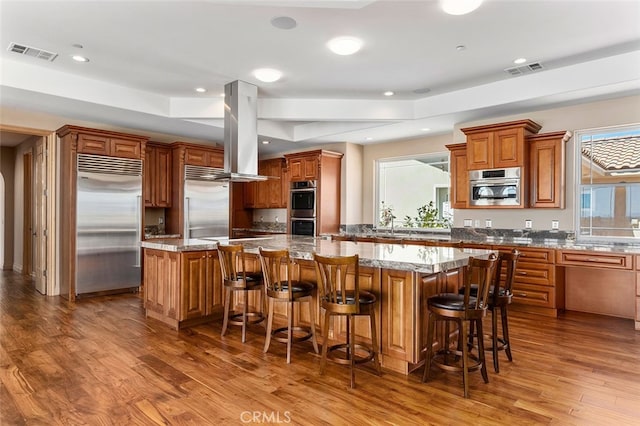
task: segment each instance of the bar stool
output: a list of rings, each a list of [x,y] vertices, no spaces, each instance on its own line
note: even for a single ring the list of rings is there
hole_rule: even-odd
[[[512,301],[512,289],[515,277],[515,271],[520,253],[516,248],[509,252],[501,252],[498,257],[497,265],[494,283],[489,290],[488,309],[491,313],[492,325],[492,333],[490,337],[492,346],[484,349],[492,352],[495,373],[499,373],[499,366],[498,351],[503,350],[506,354],[509,361],[512,362],[511,346],[509,338],[508,325],[508,306]],[[502,337],[498,337],[498,309],[500,313],[502,328]],[[472,284],[470,293],[472,297],[477,297],[478,285]],[[472,344],[474,336],[473,326],[470,326],[469,344]],[[459,293],[462,294],[465,290],[460,288]]]
[[[324,374],[327,357],[340,364],[348,364],[350,368],[350,374],[351,388],[355,388],[355,365],[373,360],[377,375],[381,374],[380,365],[378,357],[378,345],[375,321],[375,309],[378,303],[376,297],[373,293],[359,289],[359,256],[326,257],[314,253],[314,259],[319,286],[321,307],[325,309],[325,315],[323,331],[323,344],[320,373]],[[328,336],[331,316],[346,316],[346,342],[328,347]],[[372,343],[370,347],[355,342],[355,316],[366,315],[370,317]],[[352,273],[355,278],[353,282],[353,287],[348,288],[347,273]],[[366,354],[365,356],[357,356],[356,350]]]
[[[244,248],[242,244],[230,245],[222,245],[218,243],[217,248],[220,264],[223,283],[225,291],[225,299],[223,323],[221,336],[225,335],[228,324],[242,326],[242,342],[246,342],[246,325],[259,323],[265,320],[263,313],[259,311],[249,311],[249,291],[258,291],[260,294],[261,305],[264,305],[264,294],[262,274],[259,272],[247,272],[244,253]],[[244,296],[244,300],[242,312],[238,313],[229,310],[233,300],[232,293],[241,292]]]
[[[463,372],[464,397],[469,398],[469,371],[480,370],[485,383],[489,383],[486,368],[482,327],[482,320],[486,315],[489,289],[494,278],[497,262],[496,256],[492,253],[487,260],[470,257],[468,266],[464,270],[464,294],[452,293],[440,293],[428,298],[427,303],[429,314],[425,367],[422,382],[429,380],[432,361],[443,371]],[[449,322],[455,322],[458,327],[458,347],[455,351],[450,348],[449,341],[449,333],[445,332],[444,342],[435,354],[433,348],[436,321],[445,321],[447,331]],[[464,338],[468,336],[471,323],[475,323],[478,333],[478,356],[470,353],[468,345],[464,343]],[[471,290],[472,280],[477,280],[477,297],[471,297]]]
[[[315,291],[315,283],[293,280],[293,263],[289,255],[289,251],[285,249],[281,250],[266,250],[259,246],[259,254],[262,270],[266,294],[269,303],[268,308],[267,326],[264,353],[268,351],[272,337],[277,341],[287,343],[287,363],[290,363],[292,343],[302,342],[311,339],[315,353],[318,353],[314,322],[315,318],[315,313],[313,295]],[[310,327],[294,326],[294,303],[307,302],[309,311]],[[272,330],[274,311],[274,302],[287,302],[287,326]],[[302,336],[294,337],[294,331],[303,332]],[[278,335],[286,332],[285,338]]]

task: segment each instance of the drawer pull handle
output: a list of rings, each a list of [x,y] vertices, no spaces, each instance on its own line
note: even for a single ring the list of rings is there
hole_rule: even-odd
[[[527,297],[527,294],[525,293],[521,293],[517,296],[523,297]]]
[[[525,271],[519,271],[518,273],[521,275],[527,275],[527,272]]]

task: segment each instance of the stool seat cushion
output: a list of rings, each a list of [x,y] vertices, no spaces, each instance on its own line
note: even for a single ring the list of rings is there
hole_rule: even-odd
[[[310,292],[315,288],[315,284],[310,282],[304,281],[292,281],[292,292],[296,293],[297,292]],[[287,282],[283,282],[281,286],[275,285],[273,287],[274,291],[277,287],[282,291],[289,291],[289,285]]]
[[[372,304],[376,302],[376,297],[373,293],[366,291],[359,291],[359,304]],[[347,290],[346,293],[346,304],[355,304],[355,292]],[[342,293],[338,293],[337,296],[338,303],[344,303]]]
[[[464,295],[452,293],[441,293],[428,298],[428,306],[442,309],[446,309],[458,311],[465,311],[464,300]],[[469,308],[474,309],[476,301],[475,297],[470,297],[469,302]]]

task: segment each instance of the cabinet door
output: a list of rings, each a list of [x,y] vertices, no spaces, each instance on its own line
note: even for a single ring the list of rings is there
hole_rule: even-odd
[[[244,199],[243,204],[245,208],[255,208],[256,202],[256,195],[258,186],[258,182],[248,182],[243,184],[243,197]]]
[[[109,155],[116,157],[125,158],[140,159],[141,150],[140,142],[122,139],[111,138],[109,142],[110,146],[109,147],[110,152]]]
[[[153,201],[154,203],[153,194],[154,190],[153,183],[155,174],[153,169],[155,168],[154,149],[155,148],[147,146],[145,151],[144,174],[144,182],[143,191],[144,203],[145,207],[153,207]]]
[[[318,158],[315,156],[307,158],[303,159],[304,172],[304,176],[303,176],[305,180],[315,180],[318,178],[319,162]]]
[[[78,153],[90,154],[103,155],[107,156],[110,155],[109,150],[109,138],[100,136],[91,135],[83,134],[78,134]]]
[[[564,208],[565,195],[563,186],[564,180],[564,161],[563,150],[564,146],[562,140],[539,140],[533,141],[530,145],[530,163],[531,195],[530,206],[536,208]]]
[[[452,208],[459,209],[463,209],[468,207],[469,191],[469,184],[467,164],[467,154],[465,148],[450,149],[451,149],[450,158],[451,193]]]
[[[206,150],[202,149],[192,148],[190,147],[185,149],[185,164],[190,165],[206,167],[208,164],[207,154]]]
[[[182,253],[182,260],[181,264],[182,270],[182,280],[181,311],[179,321],[202,317],[206,315],[207,273],[207,254],[203,251],[198,252],[192,252]]]
[[[255,197],[254,208],[268,208],[268,198],[269,184],[270,180],[257,182],[256,189]],[[258,173],[263,176],[268,175],[267,163],[260,161],[258,167]]]
[[[472,134],[467,137],[467,154],[468,170],[488,169],[492,167],[493,159],[493,150],[494,132],[484,132],[482,133]]]
[[[154,162],[155,162],[155,175],[153,180],[155,200],[154,203],[156,207],[171,207],[172,189],[171,183],[172,169],[172,156],[171,149],[162,147],[158,147],[156,150]]]
[[[524,166],[524,135],[523,130],[519,128],[508,129],[495,132],[493,139],[493,163],[491,167],[496,168],[502,168]]]
[[[317,155],[312,155],[314,156],[290,159],[288,167],[291,181],[316,180],[318,175],[318,167],[319,165]]]
[[[282,164],[280,158],[275,160],[270,160],[267,164],[267,171],[268,175],[274,178],[267,181],[268,196],[267,202],[269,208],[281,208],[282,206],[281,182],[282,178]]]
[[[207,163],[209,167],[219,168],[223,168],[224,166],[224,156],[222,151],[209,151],[208,156]]]

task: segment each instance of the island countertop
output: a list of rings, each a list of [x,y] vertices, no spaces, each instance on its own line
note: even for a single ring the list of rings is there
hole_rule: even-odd
[[[333,241],[329,239],[291,235],[274,235],[262,237],[233,239],[224,238],[190,239],[157,239],[141,242],[143,248],[176,252],[215,250],[218,242],[222,244],[238,243],[243,245],[246,253],[257,254],[259,246],[265,249],[288,249],[292,258],[296,259],[313,260],[313,252],[326,256],[345,256],[359,254],[361,266],[367,266],[424,273],[436,273],[465,266],[470,256],[486,258],[494,251],[489,250],[469,249],[464,249],[449,247],[429,247],[406,245],[343,241]]]

